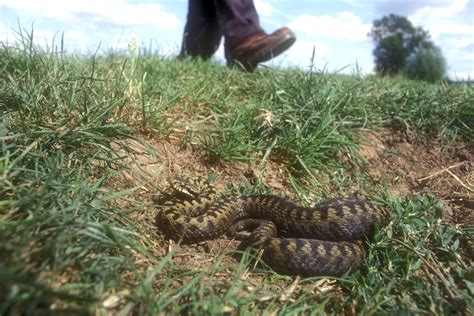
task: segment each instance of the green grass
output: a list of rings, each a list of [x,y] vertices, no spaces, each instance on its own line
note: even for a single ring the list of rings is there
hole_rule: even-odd
[[[375,197],[394,214],[389,225],[377,232],[369,246],[369,256],[362,269],[336,279],[312,278],[300,280],[292,292],[293,278],[277,275],[265,267],[257,267],[256,278],[241,278],[253,258],[246,252],[239,265],[220,264],[224,256],[218,257],[211,269],[201,269],[173,263],[172,254],[160,256],[155,248],[160,241],[149,223],[143,223],[136,214],[156,213],[150,195],[143,200],[134,187],[122,190],[112,183],[128,166],[122,159],[134,150],[122,140],[136,138],[143,134],[162,139],[172,138],[208,156],[210,162],[244,163],[256,168],[270,161],[285,168],[291,190],[306,204],[325,196],[351,194],[349,185],[361,176],[355,173],[345,173],[350,167],[344,157],[363,168],[362,159],[358,153],[359,135],[368,130],[385,127],[435,138],[449,146],[474,140],[474,88],[468,85],[433,85],[394,78],[352,76],[295,70],[260,70],[250,75],[202,61],[172,61],[153,55],[140,56],[132,45],[128,57],[111,53],[79,57],[41,49],[33,45],[30,35],[22,33],[20,46],[0,45],[0,254],[0,314],[55,310],[65,312],[104,312],[103,301],[114,294],[125,299],[119,309],[141,313],[252,313],[256,310],[286,314],[306,312],[320,313],[407,314],[430,313],[447,314],[472,312],[474,290],[472,262],[461,253],[459,242],[472,237],[472,228],[453,225],[444,221],[441,202],[427,195],[396,198],[386,194]],[[264,174],[255,184],[229,185],[229,193],[270,192]],[[384,188],[373,189],[367,180],[364,190],[381,192]]]

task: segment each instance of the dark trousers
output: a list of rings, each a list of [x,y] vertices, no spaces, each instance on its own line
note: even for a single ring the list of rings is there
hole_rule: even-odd
[[[201,57],[206,59],[211,57],[215,53],[219,46],[222,36],[224,36],[225,42],[225,54],[227,59],[232,48],[242,40],[255,33],[263,31],[259,23],[259,18],[254,5],[253,0],[188,0],[188,8],[187,21],[185,26],[180,57],[188,56]]]

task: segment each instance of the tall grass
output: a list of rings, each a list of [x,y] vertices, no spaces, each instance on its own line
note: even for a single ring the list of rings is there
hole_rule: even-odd
[[[122,283],[121,272],[135,268],[130,252],[135,249],[148,253],[137,241],[140,237],[123,210],[119,210],[113,201],[124,195],[109,188],[104,184],[109,176],[126,167],[117,151],[117,147],[124,146],[122,140],[131,137],[127,129],[114,114],[119,107],[128,101],[124,95],[125,83],[118,71],[110,72],[106,60],[65,58],[55,52],[41,50],[31,45],[24,47],[1,47],[0,102],[2,114],[2,131],[0,148],[0,184],[1,210],[0,250],[2,254],[0,279],[2,284],[2,306],[0,313],[13,312],[17,309],[28,312],[51,309],[51,305],[70,300],[76,304],[64,305],[68,308],[83,308],[96,300],[104,290]]]
[[[145,89],[151,100],[148,122],[153,127],[162,126],[169,130],[170,124],[177,130],[194,138],[184,137],[186,141],[196,142],[215,159],[244,161],[264,159],[271,159],[284,162],[293,174],[304,173],[313,168],[324,168],[330,164],[337,165],[337,156],[342,152],[353,152],[359,132],[383,126],[410,133],[414,132],[431,137],[438,137],[447,144],[461,137],[469,142],[473,140],[474,113],[471,104],[474,99],[472,86],[466,85],[428,84],[396,78],[381,79],[374,77],[346,76],[297,70],[291,71],[264,70],[251,75],[244,76],[237,71],[229,71],[218,66],[204,63],[170,62],[160,60],[154,56],[146,56],[144,71],[148,74]],[[166,75],[170,68],[173,73],[170,77]]]

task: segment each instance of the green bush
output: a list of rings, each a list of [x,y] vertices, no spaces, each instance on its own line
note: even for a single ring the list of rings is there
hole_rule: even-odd
[[[441,51],[437,46],[420,48],[415,54],[408,58],[405,67],[404,71],[406,76],[411,79],[427,81],[428,82],[437,82],[445,78],[446,74],[446,62]]]

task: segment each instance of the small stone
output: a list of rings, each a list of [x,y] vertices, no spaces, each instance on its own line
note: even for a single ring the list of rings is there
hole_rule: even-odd
[[[119,297],[116,295],[112,295],[107,298],[107,299],[103,301],[103,307],[109,309],[111,309],[117,307],[120,303],[120,297]]]

